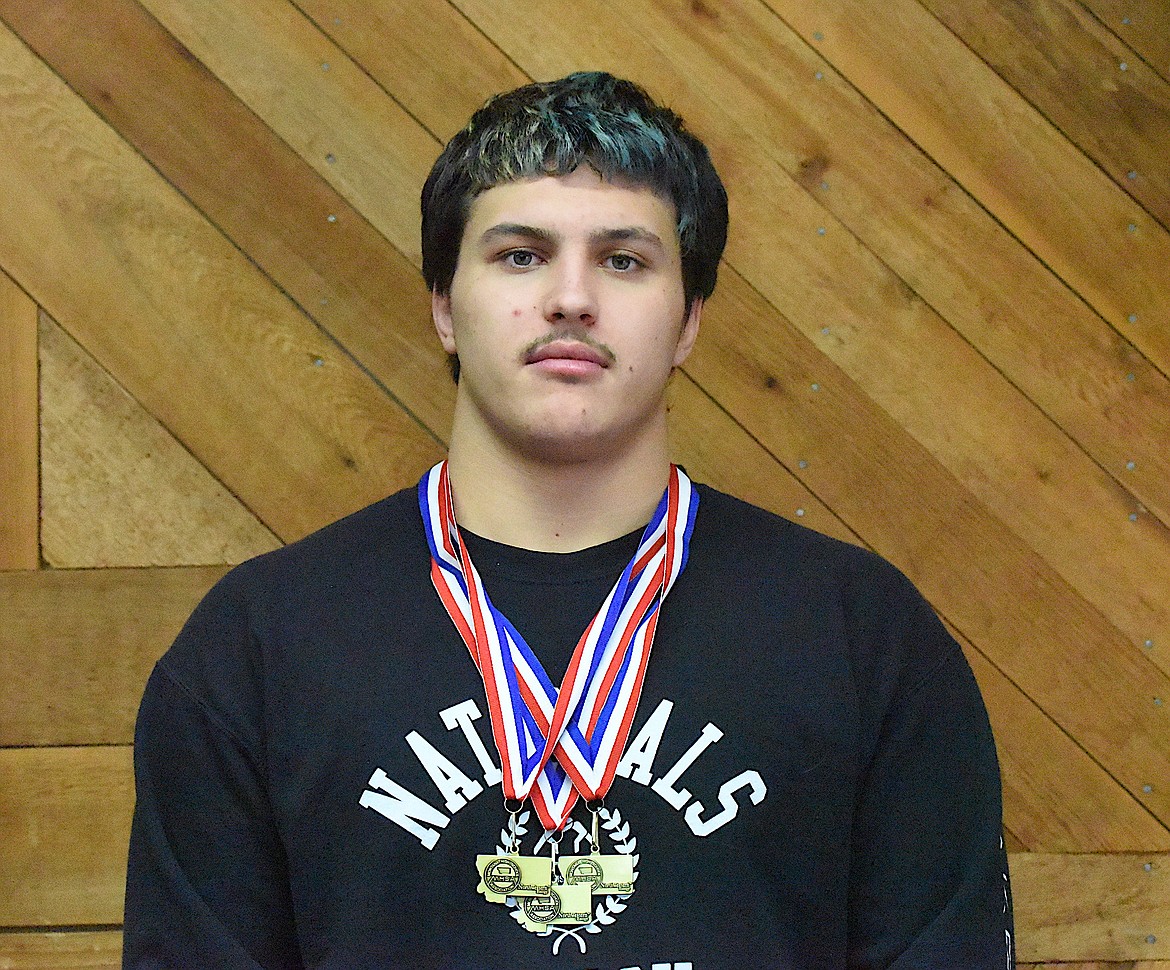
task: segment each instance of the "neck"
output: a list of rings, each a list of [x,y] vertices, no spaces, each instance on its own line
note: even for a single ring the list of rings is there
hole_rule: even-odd
[[[664,421],[662,433],[623,453],[577,462],[555,462],[511,450],[478,436],[462,436],[454,428],[447,462],[458,523],[473,533],[501,543],[537,551],[572,552],[606,542],[642,528],[651,519],[669,480],[669,464]]]

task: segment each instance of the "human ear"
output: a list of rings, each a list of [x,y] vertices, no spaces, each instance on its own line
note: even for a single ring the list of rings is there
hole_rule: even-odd
[[[450,292],[443,294],[436,289],[432,289],[432,320],[444,350],[449,354],[457,353],[452,316]]]
[[[689,308],[680,333],[674,357],[673,366],[677,367],[681,365],[690,354],[698,334],[704,301],[701,297],[696,297],[692,302]]]

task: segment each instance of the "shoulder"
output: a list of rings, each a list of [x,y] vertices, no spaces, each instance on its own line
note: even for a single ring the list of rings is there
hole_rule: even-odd
[[[703,484],[699,484],[700,507],[693,541],[705,556],[729,568],[783,578],[796,584],[828,584],[840,592],[855,595],[879,595],[888,598],[918,600],[920,596],[908,579],[892,564],[873,551],[822,534]]]
[[[209,605],[248,606],[256,610],[278,605],[278,601],[307,602],[336,593],[341,595],[353,582],[401,569],[407,560],[429,561],[414,486],[395,493],[283,547],[247,561],[231,569],[208,594]]]
[[[366,566],[372,558],[396,554],[409,547],[416,536],[422,541],[425,552],[416,488],[412,486],[397,492],[283,547],[248,561],[234,570],[240,582],[277,577],[292,579],[298,577],[310,578],[324,571],[347,570]]]
[[[243,669],[263,666],[263,645],[296,638],[326,617],[349,617],[361,611],[363,603],[386,601],[407,587],[412,590],[429,578],[429,557],[414,489],[408,487],[288,545],[245,562],[231,569],[212,587],[193,612],[162,661],[171,674],[186,683],[207,679],[207,667],[221,662]]]
[[[706,608],[722,603],[723,614],[752,615],[756,624],[784,631],[798,630],[807,643],[835,644],[846,652],[859,683],[874,685],[877,681],[913,683],[944,662],[965,668],[961,652],[921,592],[898,568],[873,551],[828,537],[706,486],[699,486],[700,505],[691,547],[694,588]]]

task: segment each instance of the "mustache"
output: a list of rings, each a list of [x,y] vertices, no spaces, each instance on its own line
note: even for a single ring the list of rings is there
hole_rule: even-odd
[[[571,341],[583,344],[604,357],[611,367],[616,361],[616,355],[607,345],[597,340],[583,328],[570,326],[549,333],[533,341],[523,349],[521,356],[525,358],[535,353],[547,345],[559,341]]]

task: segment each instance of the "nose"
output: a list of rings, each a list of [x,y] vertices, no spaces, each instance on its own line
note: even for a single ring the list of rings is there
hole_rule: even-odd
[[[547,273],[548,287],[545,296],[544,317],[550,323],[593,325],[597,316],[596,297],[588,263],[586,259],[561,258],[549,266],[551,272]]]

